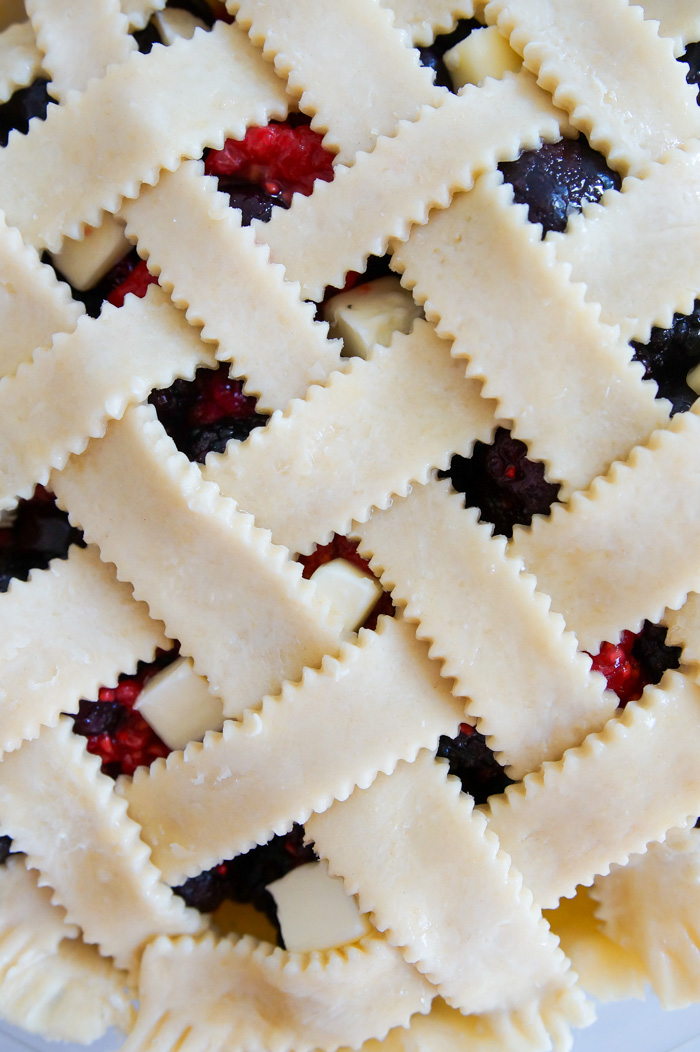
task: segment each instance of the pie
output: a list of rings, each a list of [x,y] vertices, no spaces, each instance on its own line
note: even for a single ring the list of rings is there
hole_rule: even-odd
[[[645,0],[644,6],[569,0],[385,0],[120,0],[7,0],[0,35],[0,208],[0,717],[0,1013],[32,1032],[88,1044],[116,1025],[129,1052],[511,1050],[565,1049],[594,1015],[589,998],[641,996],[649,986],[667,1008],[700,1000],[700,772],[700,548],[698,231],[700,218],[699,12],[690,0]]]

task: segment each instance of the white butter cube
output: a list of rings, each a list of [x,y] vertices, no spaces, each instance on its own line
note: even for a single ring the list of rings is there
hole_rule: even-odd
[[[343,339],[345,356],[359,356],[365,358],[376,343],[388,347],[395,332],[410,333],[416,318],[423,316],[422,309],[415,303],[411,294],[401,286],[399,279],[393,276],[388,276],[363,284],[331,298],[323,308],[324,319],[329,323],[330,336]]]
[[[170,45],[180,38],[191,39],[197,28],[209,28],[203,21],[187,11],[175,8],[167,8],[153,15],[153,21],[163,44]]]
[[[506,72],[519,70],[522,60],[494,25],[493,26],[472,31],[467,37],[444,54],[444,61],[450,74],[454,89],[458,90],[466,84],[479,84],[487,77],[501,79]]]
[[[112,267],[130,251],[132,246],[124,234],[124,222],[109,213],[105,213],[101,224],[97,229],[86,225],[84,238],[80,240],[65,238],[60,252],[52,254],[52,259],[55,266],[73,287],[80,291],[84,291],[96,285]]]
[[[355,632],[364,622],[382,593],[382,589],[379,582],[345,559],[338,558],[321,565],[312,575],[311,579],[322,594],[330,603],[333,609],[340,617],[346,633]]]
[[[212,694],[205,679],[195,672],[191,658],[179,658],[147,683],[134,706],[170,749],[182,749],[191,741],[200,741],[208,730],[221,730],[224,721],[222,701]]]
[[[281,932],[287,951],[302,952],[329,950],[357,941],[371,929],[366,914],[361,913],[354,896],[348,895],[341,879],[329,876],[326,861],[307,863],[291,871],[282,878],[268,885],[267,889],[275,900]]]

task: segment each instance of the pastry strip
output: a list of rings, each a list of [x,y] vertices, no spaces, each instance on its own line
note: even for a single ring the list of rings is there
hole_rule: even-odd
[[[30,23],[27,21],[11,25],[0,34],[0,102],[6,102],[18,88],[28,86],[41,73],[42,63],[42,56],[36,45],[34,32]]]
[[[438,105],[446,90],[433,86],[431,72],[421,65],[417,55],[407,47],[404,34],[393,28],[393,15],[374,0],[353,0],[352,5],[320,3],[316,0],[270,0],[262,6],[248,0],[227,0],[227,8],[248,31],[253,43],[262,48],[265,58],[273,59],[276,72],[288,82],[288,88],[304,112],[313,115],[312,128],[326,132],[323,145],[337,153],[337,161],[350,164],[358,152],[370,150],[379,136],[393,134],[400,120],[416,120],[423,105]]]
[[[659,20],[659,32],[661,36],[672,37],[674,46],[674,52],[678,57],[683,53],[688,43],[697,41],[700,37],[700,11],[695,0],[643,0],[642,6],[644,10],[645,19]]]
[[[193,658],[198,673],[208,676],[212,691],[223,699],[226,715],[238,715],[269,693],[277,692],[284,680],[298,680],[305,666],[318,667],[324,654],[337,652],[340,640],[339,621],[330,617],[328,604],[317,597],[314,585],[301,579],[301,565],[290,562],[288,552],[270,544],[269,534],[254,527],[249,516],[239,513],[233,501],[223,499],[214,485],[202,481],[200,469],[177,451],[149,407],[133,407],[79,458],[73,458],[62,473],[52,474],[52,488],[104,557],[116,565],[119,578],[131,581],[137,598],[144,597],[154,617],[165,620],[167,635],[181,641],[183,653]]]
[[[288,830],[294,821],[304,823],[312,811],[323,811],[335,799],[347,799],[355,785],[369,786],[379,770],[390,774],[399,759],[413,760],[420,748],[436,749],[440,734],[454,735],[463,716],[462,702],[452,697],[449,683],[445,681],[408,624],[385,617],[376,633],[362,632],[357,645],[344,644],[338,659],[325,658],[320,672],[305,671],[301,684],[285,684],[279,698],[266,698],[260,711],[247,713],[242,723],[227,723],[222,734],[208,734],[203,744],[193,744],[164,762],[137,770],[134,780],[121,779],[120,788],[165,880],[173,885]]]
[[[36,738],[42,725],[55,726],[62,712],[76,713],[80,698],[95,698],[100,685],[116,685],[118,674],[135,672],[138,660],[151,661],[157,647],[169,648],[160,624],[149,619],[145,605],[134,601],[129,586],[116,581],[113,569],[101,562],[95,548],[71,548],[67,560],[54,560],[46,571],[33,571],[30,582],[13,581],[8,593],[0,597],[0,751],[16,750],[24,740]]]
[[[700,267],[696,252],[700,228],[700,144],[695,142],[667,155],[663,163],[650,165],[642,179],[630,178],[624,181],[621,193],[608,192],[600,205],[585,206],[584,215],[572,217],[566,234],[549,234],[559,259],[570,265],[572,280],[586,283],[586,298],[601,305],[601,319],[608,324],[620,324],[625,338],[648,342],[652,326],[670,327],[675,312],[691,314],[695,297],[700,290]]]
[[[140,839],[138,827],[126,814],[126,803],[115,796],[111,779],[101,773],[99,757],[87,753],[85,740],[72,732],[72,720],[64,716],[54,728],[44,728],[39,737],[6,755],[0,765],[0,821],[4,832],[9,832],[18,849],[27,853],[29,864],[41,872],[40,884],[47,884],[55,891],[52,901],[66,908],[68,921],[79,924],[87,942],[96,943],[104,955],[113,956],[120,967],[132,966],[144,944],[156,934],[193,933],[202,927],[202,918],[160,882],[158,870],[150,863],[148,850]]]
[[[251,230],[241,227],[239,210],[230,208],[227,195],[217,193],[215,180],[202,178],[203,165],[187,161],[172,173],[163,173],[156,187],[143,189],[139,197],[122,208],[130,237],[138,239],[139,252],[148,258],[150,271],[160,274],[160,285],[171,290],[174,303],[186,309],[189,321],[203,325],[202,338],[219,341],[215,356],[224,361],[235,361],[236,373],[246,377],[246,393],[258,394],[260,412],[284,407],[293,397],[303,397],[311,383],[324,380],[332,370],[340,367],[340,341],[328,341],[326,323],[314,323],[311,305],[300,302],[298,287],[284,281],[284,268],[269,264],[269,250],[256,244]]]
[[[629,703],[619,719],[611,720],[602,733],[589,736],[580,748],[568,751],[561,762],[544,765],[540,772],[527,776],[522,784],[509,787],[505,794],[491,797],[485,811],[490,825],[536,899],[542,906],[555,906],[561,896],[571,896],[577,884],[589,885],[596,874],[606,874],[612,862],[624,864],[631,853],[643,851],[647,843],[663,839],[666,831],[700,812],[700,776],[697,759],[700,742],[700,688],[681,674],[667,672],[660,687],[647,687],[641,702]]]
[[[369,1037],[383,1038],[391,1027],[407,1025],[412,1014],[427,1011],[435,992],[409,964],[377,934],[371,934],[358,943],[330,953],[290,954],[248,937],[220,939],[157,939],[145,951],[140,972],[139,1011],[136,1024],[123,1047],[123,1052],[174,1052],[183,1048],[190,1052],[227,1048],[227,1052],[242,1052],[255,1047],[277,1052],[306,1052],[337,1049],[344,1041],[356,1048]]]
[[[499,28],[544,89],[552,93],[554,103],[568,112],[573,125],[585,134],[592,146],[607,156],[610,166],[627,174],[637,172],[648,160],[658,158],[671,148],[700,135],[700,120],[694,89],[685,82],[685,69],[675,62],[671,40],[658,37],[656,26],[643,20],[644,12],[622,0],[588,0],[586,7],[586,33],[581,33],[581,9],[576,0],[553,0],[543,5],[534,0],[490,0],[485,9],[486,20]]]
[[[265,429],[253,434],[244,444],[230,443],[223,454],[209,456],[203,474],[254,516],[258,525],[271,530],[274,542],[286,545],[292,551],[311,552],[314,542],[327,543],[334,531],[344,535],[353,519],[365,520],[373,504],[385,508],[393,493],[405,493],[410,481],[426,481],[431,467],[446,468],[453,450],[467,455],[476,439],[489,441],[494,429],[493,405],[481,397],[478,383],[463,378],[463,366],[449,356],[449,344],[439,339],[428,322],[417,320],[411,335],[395,334],[390,348],[375,347],[369,360],[354,358],[345,373],[335,373],[325,388],[312,387],[305,402],[293,402],[285,414],[276,413]]]
[[[528,223],[526,206],[512,206],[512,188],[495,173],[482,176],[471,191],[457,196],[448,209],[433,214],[425,226],[414,227],[406,244],[396,247],[393,266],[404,273],[402,280],[444,337],[454,339],[452,354],[468,360],[467,375],[485,380],[484,395],[497,399],[500,416],[515,420],[514,434],[528,445],[530,457],[546,462],[550,479],[563,482],[561,497],[586,485],[668,420],[669,404],[655,399],[656,385],[641,382],[644,367],[630,361],[632,352],[614,330],[599,323],[596,308],[584,302],[584,286],[572,286],[548,245],[540,243],[540,226]]]
[[[41,263],[34,249],[23,244],[20,234],[15,228],[7,226],[0,212],[0,316],[4,319],[0,332],[0,377],[12,375],[21,362],[30,360],[35,349],[49,347],[56,333],[71,332],[84,312],[83,305],[71,299],[69,286],[58,281],[52,267]]]
[[[595,881],[590,893],[599,905],[596,912],[606,934],[617,943],[639,955],[646,965],[654,991],[665,1009],[680,1008],[697,1001],[700,996],[700,931],[697,926],[700,907],[700,832],[695,829],[674,829],[669,831],[664,843],[651,844],[645,854],[632,856],[624,867],[614,865],[608,875]]]
[[[83,91],[91,79],[102,76],[110,64],[124,62],[136,47],[136,40],[128,33],[128,21],[120,9],[118,0],[72,0],[68,6],[64,0],[25,0],[25,6],[35,33],[37,45],[44,56],[42,65],[50,77],[49,92],[56,100],[63,101],[71,89]],[[76,47],[76,37],[79,32],[80,47]]]
[[[166,6],[166,0],[120,0],[122,10],[127,16],[131,29],[141,29],[145,27],[154,11],[160,10]]]
[[[405,240],[413,223],[424,223],[431,208],[446,208],[454,191],[471,188],[476,175],[495,166],[498,162],[516,158],[522,149],[534,149],[543,140],[559,140],[563,115],[556,111],[528,73],[488,82],[482,87],[467,87],[460,96],[448,94],[437,108],[425,107],[418,121],[401,123],[394,138],[381,138],[371,154],[360,154],[352,168],[338,167],[333,182],[317,182],[312,196],[295,195],[289,211],[277,209],[268,224],[252,223],[257,239],[270,245],[272,259],[285,265],[288,278],[300,281],[303,297],[320,300],[327,285],[342,287],[347,270],[363,271],[369,254],[382,255],[391,239]],[[358,210],[357,200],[367,204]]]
[[[431,45],[437,34],[448,33],[454,29],[459,18],[471,18],[474,14],[474,5],[471,0],[418,0],[380,0],[381,5],[394,11],[396,26],[408,32],[414,45]]]
[[[283,118],[288,108],[284,87],[268,64],[264,63],[241,30],[220,21],[210,33],[198,30],[192,40],[181,39],[169,47],[155,47],[149,55],[132,54],[128,61],[110,69],[103,78],[90,84],[84,93],[51,110],[44,122],[35,122],[27,136],[16,136],[0,154],[0,198],[8,219],[31,242],[57,252],[63,236],[80,237],[83,221],[97,226],[102,209],[117,211],[123,196],[136,197],[140,183],[155,183],[162,168],[175,169],[183,157],[199,156],[206,145],[221,148],[226,137],[242,138],[248,124],[265,124],[270,117]],[[53,174],[49,184],[44,176],[47,169]]]
[[[343,877],[347,892],[357,894],[362,912],[372,911],[372,921],[438,989],[447,1002],[466,1014],[515,1009],[536,999],[539,988],[562,980],[568,965],[529,893],[486,827],[483,816],[473,810],[473,799],[462,792],[457,778],[447,778],[448,763],[436,762],[432,754],[423,750],[413,763],[400,762],[391,776],[380,774],[369,789],[356,789],[350,798],[311,818],[305,829],[318,854],[329,860],[329,872]]]
[[[430,657],[441,661],[443,674],[455,678],[455,692],[465,698],[466,713],[477,718],[478,729],[489,737],[488,744],[515,779],[539,767],[545,759],[559,759],[566,748],[580,744],[588,732],[601,729],[619,704],[600,676],[590,674],[590,660],[577,652],[574,635],[564,632],[563,619],[550,613],[548,599],[535,591],[535,579],[520,572],[522,566],[505,554],[505,537],[491,537],[491,526],[477,523],[478,508],[465,509],[463,500],[446,481],[416,486],[405,500],[395,498],[387,510],[374,513],[366,523],[354,529],[375,573],[381,575],[383,586],[405,606],[405,617],[417,621],[416,634],[430,643]]]
[[[13,1024],[54,1039],[87,1043],[100,1038],[108,1027],[115,1026],[125,1030],[130,1026],[133,1012],[126,993],[127,975],[78,939],[76,926],[65,924],[63,908],[51,905],[51,889],[37,886],[37,873],[26,868],[22,857],[9,857],[0,870],[0,1009],[4,1018]]]
[[[700,674],[698,667],[700,663],[700,595],[696,592],[689,592],[686,601],[677,611],[667,610],[663,619],[668,628],[667,643],[673,646],[682,646],[682,661],[684,665],[694,666],[693,673],[696,677]]]
[[[361,1052],[414,1052],[425,1049],[446,1052],[451,1049],[462,1049],[473,1052],[536,1052],[548,1048],[563,1049],[570,1047],[571,1037],[570,1028],[589,1025],[594,1015],[592,1007],[584,998],[579,986],[571,988],[550,988],[542,992],[539,1002],[511,1012],[497,1012],[466,1016],[448,1006],[439,997],[434,999],[429,1015],[415,1015],[407,1028],[397,1028],[391,1031],[380,1047],[374,1041],[362,1046]]]
[[[152,286],[143,300],[130,296],[120,310],[107,304],[97,320],[84,315],[73,334],[57,336],[51,349],[36,351],[31,363],[21,364],[16,375],[0,381],[0,508],[14,507],[17,497],[30,497],[35,483],[46,484],[51,468],[62,469],[71,453],[82,453],[91,437],[103,435],[109,418],[120,418],[129,404],[145,399],[153,388],[168,388],[177,377],[192,378],[199,364],[215,365],[213,354],[162,290]]]
[[[625,464],[615,463],[606,477],[597,479],[585,494],[575,494],[568,506],[553,505],[549,519],[536,518],[528,531],[517,527],[510,549],[524,560],[525,568],[536,575],[539,589],[552,597],[552,608],[564,615],[567,627],[576,633],[580,648],[597,652],[601,641],[618,641],[622,629],[639,630],[645,617],[657,623],[666,607],[679,608],[689,590],[700,589],[700,559],[696,555],[696,526],[700,512],[700,465],[696,454],[700,440],[700,420],[693,410],[676,416],[667,430],[654,432],[646,447],[636,447]]]

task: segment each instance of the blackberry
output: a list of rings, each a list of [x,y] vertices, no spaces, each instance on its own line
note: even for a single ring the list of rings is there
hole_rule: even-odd
[[[236,180],[228,180],[221,176],[219,180],[219,190],[228,194],[230,206],[241,210],[241,224],[248,227],[254,218],[266,223],[271,219],[273,207],[278,206],[288,208],[288,204],[280,192],[268,193],[263,188]]]
[[[83,736],[88,737],[105,734],[112,735],[123,724],[126,713],[124,707],[116,701],[110,702],[104,701],[90,701],[83,699],[80,703],[78,712],[74,718],[74,732]]]
[[[633,342],[635,360],[643,363],[645,370],[645,379],[653,379],[658,387],[658,397],[668,398],[672,405],[672,414],[687,411],[698,396],[687,382],[688,372],[700,362],[700,301],[696,301],[691,315],[674,314],[672,326],[666,329],[653,328],[648,344]]]
[[[475,19],[464,19],[458,21],[452,33],[437,35],[432,45],[418,48],[421,63],[433,71],[435,85],[445,87],[452,91],[452,84],[449,72],[444,62],[444,56],[445,52],[467,37],[473,30],[483,28],[482,23]]]
[[[27,580],[31,569],[46,569],[53,558],[65,559],[72,544],[84,545],[81,531],[70,525],[67,514],[56,506],[53,496],[42,487],[38,486],[33,497],[19,502],[11,523],[0,527],[0,592],[6,591],[12,578]]]
[[[542,224],[544,234],[551,230],[564,232],[569,215],[580,212],[584,202],[597,202],[606,190],[620,188],[621,180],[619,175],[607,167],[604,157],[591,148],[583,136],[575,140],[565,139],[557,143],[544,144],[537,150],[524,152],[516,161],[500,163],[499,168],[506,180],[512,184],[515,202],[528,205],[529,222]]]
[[[173,891],[183,899],[187,906],[194,908],[203,913],[210,913],[216,910],[228,896],[228,882],[226,876],[226,866],[222,865],[201,873],[187,880],[180,886],[173,888]]]
[[[700,87],[700,43],[695,42],[688,45],[684,54],[678,59],[689,66],[686,76],[686,81],[690,84],[694,84]],[[700,103],[700,91],[697,99]]]
[[[247,438],[252,430],[266,423],[267,417],[256,413],[243,420],[220,420],[205,427],[196,428],[192,431],[189,444],[184,450],[189,459],[198,463],[203,463],[209,452],[220,453],[224,451],[228,442],[232,440],[243,441]]]
[[[557,499],[559,486],[546,481],[543,464],[528,459],[526,446],[519,440],[512,438],[509,431],[499,427],[490,446],[476,441],[471,458],[454,455],[449,471],[440,473],[440,477],[449,477],[454,488],[466,496],[466,507],[477,507],[480,511],[480,520],[494,523],[494,533],[511,537],[514,524],[529,525],[534,514],[546,514]]]
[[[666,644],[667,630],[664,626],[657,625],[645,620],[642,630],[637,635],[632,646],[632,654],[640,664],[643,670],[646,683],[657,684],[661,679],[665,671],[669,669],[675,669],[679,668],[682,648],[678,646],[670,646]]]
[[[437,756],[449,760],[449,773],[458,777],[462,785],[462,791],[472,795],[476,804],[485,803],[488,797],[503,792],[512,781],[505,773],[481,734],[468,724],[462,724],[456,737],[441,736],[438,744]]]
[[[35,117],[44,120],[51,100],[47,89],[48,81],[43,78],[39,78],[27,87],[18,89],[5,104],[0,105],[0,146],[4,147],[7,143],[11,130],[16,130],[23,134],[27,133],[30,120]]]

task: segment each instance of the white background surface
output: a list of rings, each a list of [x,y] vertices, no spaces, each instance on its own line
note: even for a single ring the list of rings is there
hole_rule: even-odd
[[[624,1002],[598,1006],[598,1021],[585,1031],[577,1031],[572,1052],[700,1052],[700,1004],[678,1012],[664,1012],[655,1000],[650,998],[643,1002]],[[84,1052],[84,1046],[45,1042],[34,1036],[26,1034],[0,1021],[0,1052]],[[115,1052],[122,1040],[119,1034],[110,1033],[101,1041],[90,1046],[91,1052]]]

